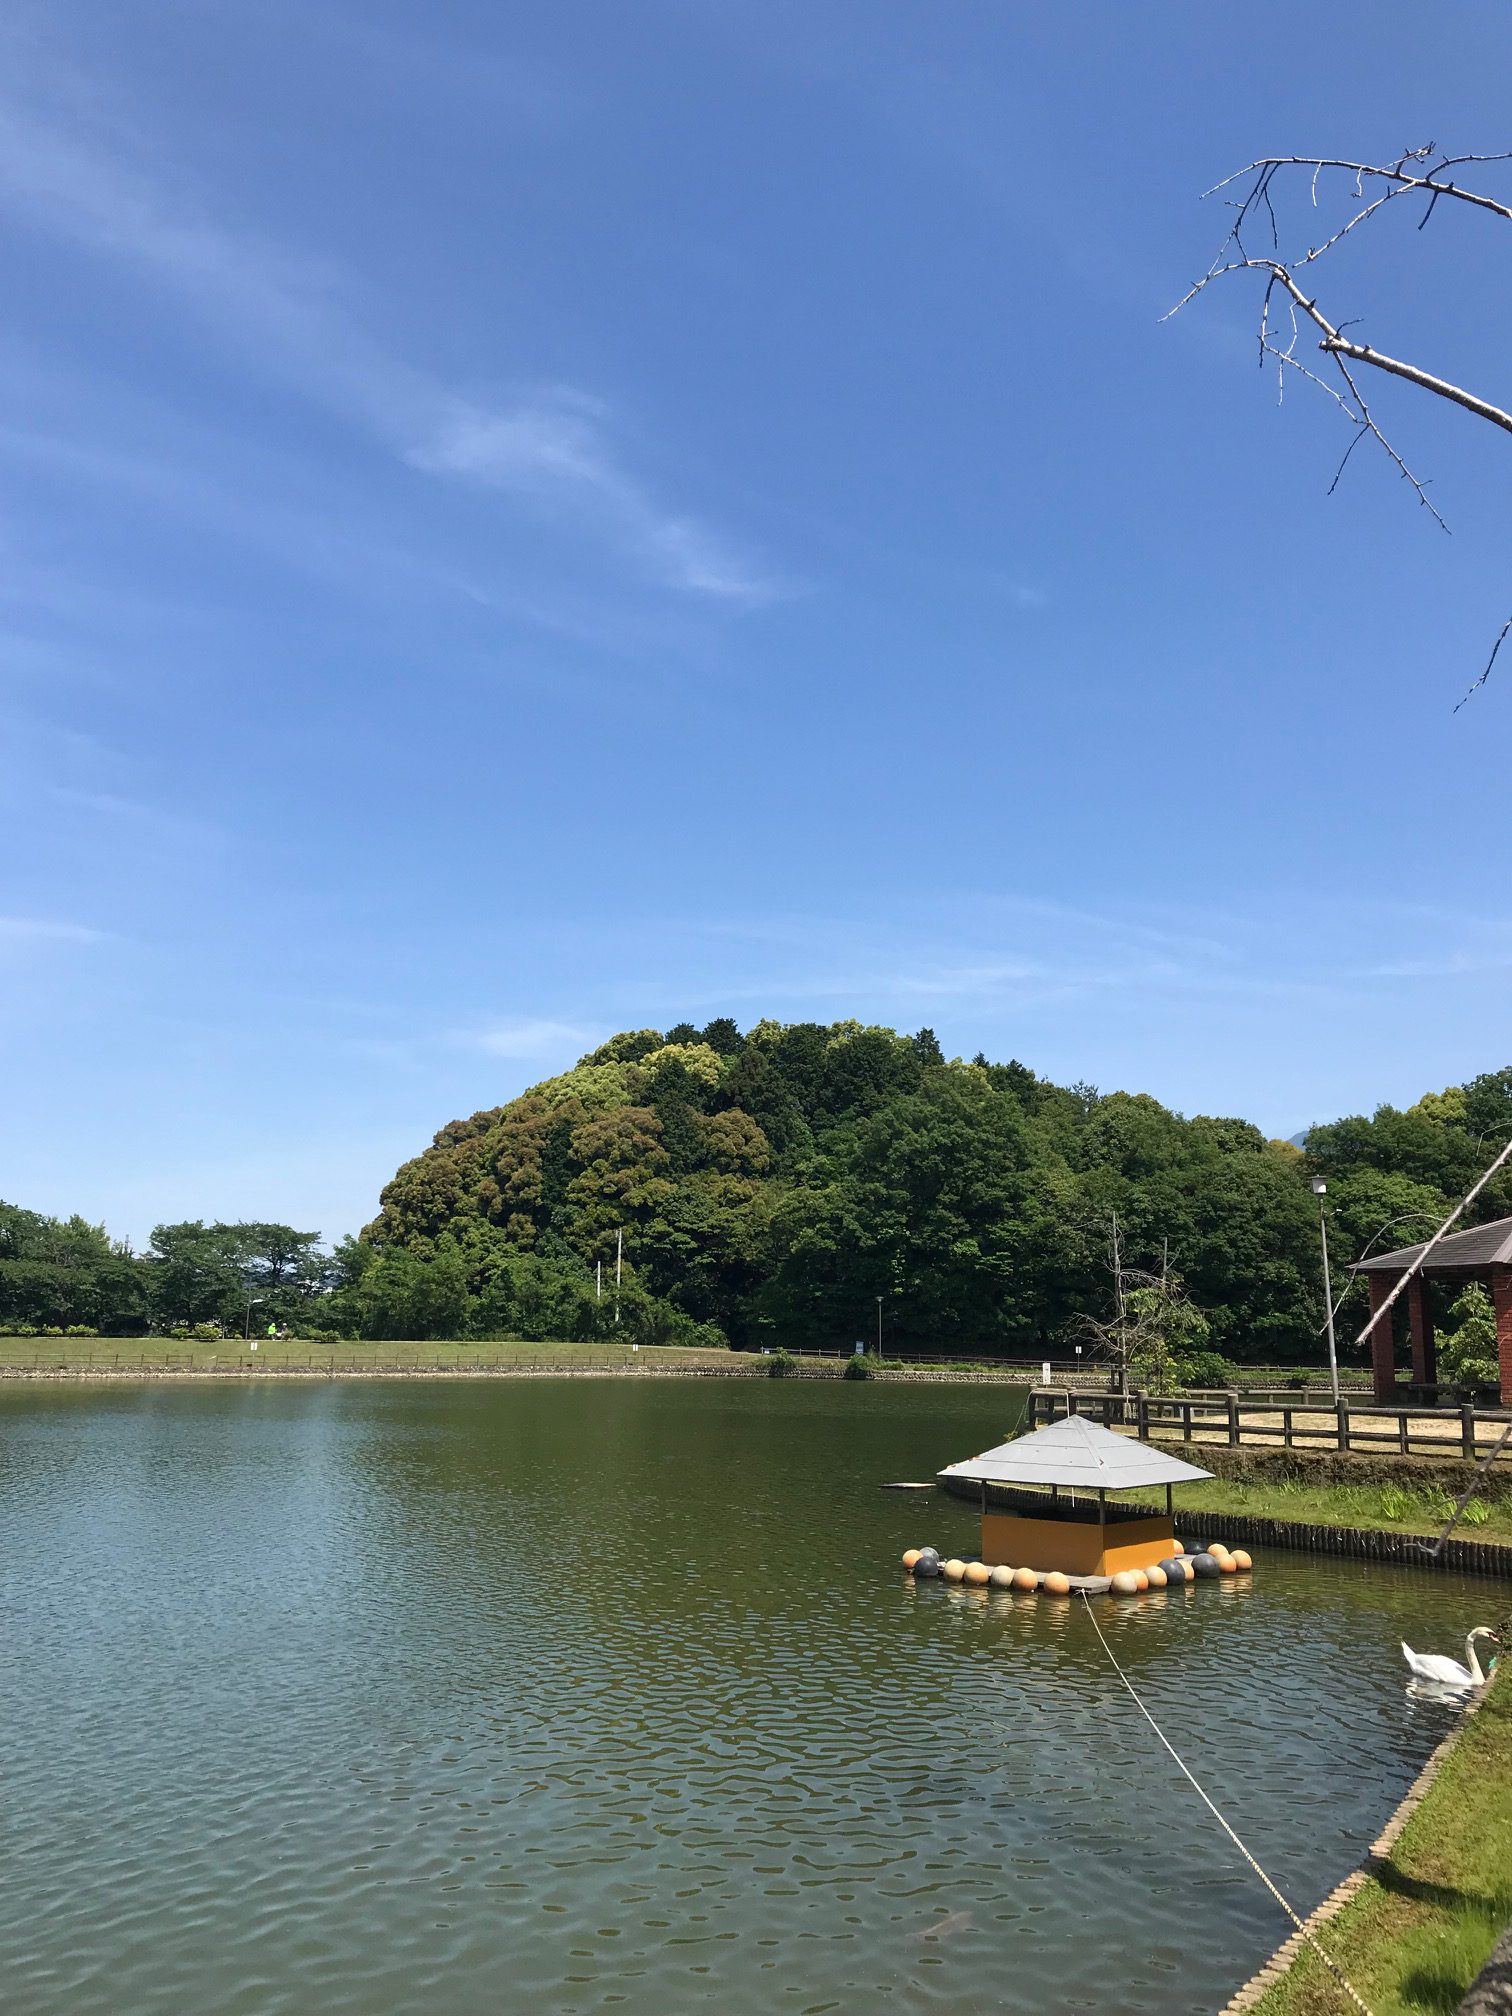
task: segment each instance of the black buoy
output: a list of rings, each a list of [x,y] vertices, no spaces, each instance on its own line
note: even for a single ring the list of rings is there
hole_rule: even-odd
[[[1178,1556],[1164,1560],[1159,1564],[1167,1576],[1168,1582],[1174,1585],[1186,1582],[1186,1577],[1183,1565],[1183,1557]]]
[[[1218,1579],[1222,1572],[1218,1561],[1211,1553],[1203,1552],[1192,1557],[1192,1565],[1195,1575],[1200,1579]]]
[[[927,1547],[921,1550],[913,1568],[914,1576],[927,1579],[937,1577],[940,1570],[940,1558],[937,1550],[931,1547]]]
[[[1190,1557],[1206,1554],[1208,1550],[1208,1543],[1190,1541],[1183,1544],[1183,1552],[1185,1556]]]

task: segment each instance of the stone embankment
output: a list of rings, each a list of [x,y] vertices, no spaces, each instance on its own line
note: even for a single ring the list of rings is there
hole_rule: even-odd
[[[757,1354],[732,1353],[728,1365],[664,1365],[656,1364],[586,1365],[555,1361],[472,1363],[454,1361],[387,1363],[353,1361],[303,1364],[238,1362],[198,1366],[163,1364],[0,1366],[0,1379],[42,1383],[139,1383],[143,1381],[305,1380],[356,1379],[362,1380],[563,1378],[586,1379],[743,1379],[771,1377],[770,1360]],[[959,1384],[1025,1387],[1022,1371],[919,1366],[869,1371],[869,1380],[881,1383]],[[846,1360],[796,1359],[786,1376],[795,1380],[844,1380]]]
[[[1220,2012],[1220,2016],[1249,2016],[1287,1973],[1308,1942],[1308,1932],[1326,1946],[1323,1930],[1366,1886],[1375,1875],[1390,1863],[1394,1849],[1410,1818],[1422,1804],[1464,1734],[1468,1720],[1482,1708],[1488,1691],[1484,1688],[1473,1694],[1369,1849],[1361,1862],[1304,1921],[1305,1931],[1295,1931]],[[1505,2009],[1508,2004],[1492,2002],[1487,2009]]]

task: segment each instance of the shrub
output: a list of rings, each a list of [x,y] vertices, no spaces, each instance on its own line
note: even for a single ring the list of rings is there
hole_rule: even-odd
[[[1441,1379],[1469,1394],[1482,1386],[1496,1385],[1499,1378],[1495,1316],[1489,1296],[1479,1284],[1471,1284],[1461,1293],[1449,1310],[1450,1328],[1438,1339],[1438,1362]]]
[[[1216,1351],[1198,1350],[1183,1355],[1178,1359],[1175,1369],[1180,1384],[1190,1387],[1207,1388],[1226,1388],[1233,1385],[1236,1377],[1236,1368],[1226,1357]]]
[[[843,1377],[847,1380],[869,1380],[872,1376],[872,1369],[866,1357],[860,1354],[853,1354],[846,1363]]]
[[[783,1348],[770,1353],[767,1375],[771,1378],[779,1378],[789,1376],[794,1372],[796,1362],[792,1354]]]

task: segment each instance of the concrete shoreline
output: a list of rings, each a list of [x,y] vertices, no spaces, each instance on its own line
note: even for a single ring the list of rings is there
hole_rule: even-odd
[[[1410,1818],[1424,1800],[1463,1735],[1470,1720],[1487,1699],[1486,1685],[1470,1697],[1359,1863],[1304,1920],[1305,1931],[1294,1931],[1219,2012],[1219,2016],[1249,2016],[1272,1986],[1283,1978],[1308,1942],[1306,1933],[1316,1935],[1351,1901],[1386,1862]]]

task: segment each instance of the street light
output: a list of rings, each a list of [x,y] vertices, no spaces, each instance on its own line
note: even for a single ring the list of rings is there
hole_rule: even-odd
[[[263,1303],[267,1298],[248,1296],[246,1302],[246,1315],[244,1329],[244,1341],[250,1340],[250,1320],[252,1308]]]
[[[1325,1301],[1327,1313],[1327,1339],[1332,1397],[1336,1408],[1339,1403],[1339,1389],[1333,1303],[1324,1204],[1327,1188],[1326,1181],[1321,1177],[1312,1177],[1310,1187],[1319,1200],[1319,1216]]]
[[[876,1298],[877,1308],[877,1354],[879,1362],[882,1354],[882,1326],[883,1296],[879,1294]]]

